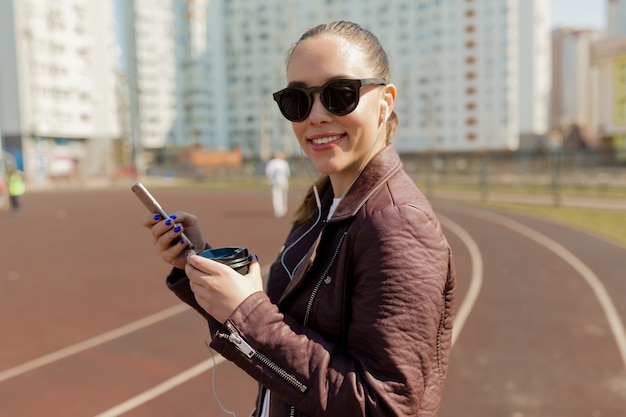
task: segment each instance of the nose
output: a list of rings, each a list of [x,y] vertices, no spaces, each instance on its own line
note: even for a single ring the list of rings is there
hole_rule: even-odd
[[[320,92],[315,92],[312,96],[312,105],[310,113],[308,117],[308,120],[313,123],[317,123],[329,120],[332,116],[332,115],[324,106],[321,101]]]

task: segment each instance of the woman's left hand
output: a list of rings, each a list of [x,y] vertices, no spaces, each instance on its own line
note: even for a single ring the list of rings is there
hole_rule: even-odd
[[[256,292],[263,291],[263,287],[260,264],[256,258],[250,263],[248,274],[242,275],[228,266],[213,260],[196,255],[189,255],[185,269],[186,274],[190,281],[191,288],[199,305],[209,314],[219,322],[224,323],[233,312],[247,297]]]

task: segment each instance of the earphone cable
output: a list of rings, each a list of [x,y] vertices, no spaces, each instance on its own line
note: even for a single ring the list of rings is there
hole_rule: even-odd
[[[236,413],[226,408],[221,401],[217,392],[216,385],[216,374],[217,366],[213,350],[210,346],[207,340],[210,336],[210,329],[208,329],[205,335],[204,339],[204,343],[209,350],[211,359],[213,363],[212,378],[212,389],[213,395],[216,401],[224,413],[236,417]]]

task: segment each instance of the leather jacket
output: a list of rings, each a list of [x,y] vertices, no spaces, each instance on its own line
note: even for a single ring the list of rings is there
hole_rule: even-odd
[[[223,326],[211,325],[215,333],[210,346],[244,370],[271,392],[270,416],[436,416],[444,388],[451,346],[455,285],[455,272],[450,248],[430,204],[406,173],[394,146],[389,145],[371,160],[341,202],[330,220],[325,220],[333,197],[331,186],[321,193],[321,213],[316,210],[308,221],[294,225],[277,259],[271,268],[266,291],[252,294],[233,313]],[[202,312],[184,279],[169,277],[168,284],[180,298]]]

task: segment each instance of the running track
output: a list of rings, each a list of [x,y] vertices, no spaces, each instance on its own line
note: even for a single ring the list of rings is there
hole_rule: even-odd
[[[18,217],[0,211],[0,416],[134,417],[223,416],[212,389],[226,408],[246,417],[255,398],[256,383],[218,356],[212,359],[204,343],[205,326],[199,316],[182,305],[163,286],[167,267],[161,264],[139,219],[145,211],[126,187],[114,190],[31,192],[24,197],[24,212]],[[434,205],[455,253],[459,285],[456,323],[450,372],[440,417],[591,417],[624,416],[626,408],[626,248],[573,229],[536,219],[438,200]],[[155,194],[170,211],[186,209],[200,215],[207,236],[214,245],[247,245],[266,267],[272,260],[289,228],[288,221],[273,218],[268,192],[191,192],[154,188]]]

